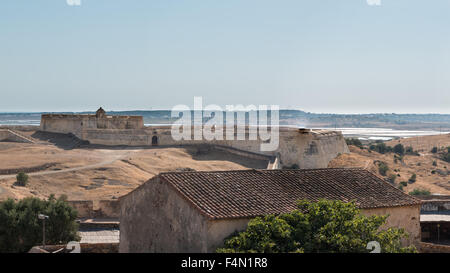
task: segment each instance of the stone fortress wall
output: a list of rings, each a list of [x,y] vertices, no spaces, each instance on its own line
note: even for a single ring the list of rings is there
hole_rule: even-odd
[[[144,126],[143,116],[107,116],[104,110],[100,108],[95,115],[74,115],[48,114],[42,115],[40,130],[48,132],[61,133],[71,133],[83,140],[88,141],[92,144],[106,145],[147,146],[178,146],[203,144],[226,147],[262,155],[277,157],[281,166],[291,166],[295,164],[300,168],[326,168],[329,162],[340,154],[349,152],[343,136],[340,132],[321,130],[303,129],[283,127],[279,127],[279,147],[275,151],[265,152],[261,151],[262,140],[248,140],[248,126],[246,130],[246,140],[227,140],[224,134],[224,140],[183,140],[177,141],[172,138],[171,131],[171,126]]]
[[[0,141],[9,141],[16,142],[29,143],[33,143],[33,140],[16,132],[16,131],[9,129],[0,129]]]
[[[42,131],[58,133],[71,133],[80,138],[82,137],[82,131],[91,129],[93,130],[102,129],[125,130],[136,129],[143,129],[144,127],[143,116],[108,116],[104,110],[101,108],[97,110],[96,114],[43,114],[41,117],[41,121],[40,128]]]

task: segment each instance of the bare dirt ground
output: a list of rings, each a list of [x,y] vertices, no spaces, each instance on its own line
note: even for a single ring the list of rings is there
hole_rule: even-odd
[[[0,170],[33,167],[48,163],[56,163],[50,167],[29,174],[29,184],[25,187],[16,186],[15,174],[0,175],[0,200],[11,198],[19,199],[30,196],[45,198],[52,194],[59,196],[63,194],[67,195],[70,200],[104,200],[117,198],[129,192],[160,172],[174,171],[190,169],[199,170],[223,170],[257,168],[266,168],[267,162],[260,160],[248,159],[228,153],[212,151],[196,146],[181,148],[144,148],[116,147],[112,148],[87,146],[82,148],[69,149],[39,139],[36,144],[31,144],[7,142],[0,142]]]
[[[385,144],[391,146],[401,143],[405,146],[411,146],[416,150],[421,151],[420,156],[412,155],[405,155],[403,161],[394,162],[394,153],[380,154],[374,151],[370,152],[366,149],[362,150],[354,146],[349,146],[351,153],[341,155],[329,163],[329,167],[357,167],[366,168],[379,175],[377,161],[382,161],[388,164],[389,170],[386,178],[393,173],[396,177],[395,184],[397,187],[401,181],[407,182],[414,173],[417,177],[416,182],[407,184],[403,189],[407,194],[415,189],[423,189],[428,190],[433,194],[441,194],[450,195],[450,164],[440,159],[437,155],[430,152],[431,148],[440,143],[440,147],[450,146],[450,135],[444,135],[440,136],[429,136],[391,141]],[[436,167],[432,164],[436,161]]]

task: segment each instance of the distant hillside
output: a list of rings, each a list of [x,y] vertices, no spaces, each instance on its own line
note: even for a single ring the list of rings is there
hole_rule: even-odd
[[[344,114],[323,114],[311,113],[298,110],[280,110],[280,125],[287,125],[314,128],[322,127],[327,128],[387,128],[409,130],[437,130],[450,131],[450,115],[446,114],[352,114],[348,115]],[[166,124],[171,123],[178,118],[171,118],[171,112],[168,110],[159,110],[145,111],[141,111],[112,111],[107,113],[114,115],[143,115],[145,124]],[[40,120],[41,113],[0,113],[0,124],[29,124],[38,125]],[[95,113],[93,112],[81,112],[84,113]]]
[[[360,114],[358,115],[354,114],[350,115],[340,114],[322,114],[310,113],[298,110],[280,110],[280,125],[291,125],[303,127],[326,127],[349,128],[386,128],[410,130],[426,129],[433,130],[450,130],[450,115],[436,114]],[[170,118],[170,111],[163,111],[136,111],[110,112],[110,114],[127,115],[140,115],[144,116],[144,122],[148,124],[159,124],[170,123],[175,120]]]

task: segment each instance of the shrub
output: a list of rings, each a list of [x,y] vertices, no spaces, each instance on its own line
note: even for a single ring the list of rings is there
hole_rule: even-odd
[[[383,154],[387,153],[392,151],[392,147],[388,146],[387,147],[385,143],[378,143],[374,145],[370,145],[369,149],[377,152]]]
[[[414,155],[418,156],[420,155],[419,152],[415,151],[414,151],[412,146],[408,146],[407,148],[406,146],[405,153],[406,154],[410,155]]]
[[[224,253],[285,253],[289,252],[302,253],[367,253],[367,242],[376,241],[380,243],[382,253],[393,253],[416,252],[415,247],[401,247],[401,240],[409,236],[403,229],[393,228],[382,230],[381,228],[386,222],[387,216],[364,216],[354,203],[345,203],[340,201],[321,200],[317,202],[299,201],[298,209],[290,213],[278,215],[269,215],[262,217],[257,217],[249,221],[247,229],[239,233],[235,233],[225,240],[223,248],[219,248],[215,252]]]
[[[435,153],[434,154],[438,152],[438,148],[437,147],[433,147],[431,150],[431,153]]]
[[[359,139],[355,138],[350,138],[352,139],[346,139],[346,141],[347,145],[351,145],[361,148],[363,148],[363,144],[362,143]]]
[[[444,153],[442,157],[442,161],[443,160],[450,163],[450,152],[446,152],[448,153]]]
[[[414,196],[421,195],[429,195],[431,194],[430,191],[421,189],[415,189],[412,191],[408,193],[411,195],[416,195]]]
[[[29,176],[25,173],[21,171],[21,172],[18,173],[16,177],[17,181],[17,185],[25,187],[28,183]]]
[[[389,182],[391,183],[394,184],[397,177],[395,174],[391,174],[390,176],[389,174],[388,181]]]
[[[394,146],[393,150],[396,154],[403,155],[404,155],[405,151],[405,149],[403,145],[402,144],[398,144]]]
[[[379,172],[382,176],[386,176],[387,174],[387,172],[389,169],[388,165],[384,162],[380,162],[378,165]]]
[[[69,206],[64,197],[57,199],[52,195],[48,200],[43,200],[36,198],[26,198],[16,202],[11,199],[0,203],[0,253],[7,252],[27,252],[31,247],[42,244],[42,220],[38,220],[38,214],[42,213],[50,217],[46,222],[46,243],[51,244],[59,244],[79,240],[79,236],[77,235],[78,227],[76,220],[77,214],[76,210]]]
[[[407,182],[403,181],[399,183],[401,185],[405,187],[408,186]]]
[[[413,175],[409,178],[408,182],[412,183],[416,182],[416,174],[411,174]]]
[[[395,154],[394,157],[394,162],[397,163],[397,161],[403,162],[404,156]]]

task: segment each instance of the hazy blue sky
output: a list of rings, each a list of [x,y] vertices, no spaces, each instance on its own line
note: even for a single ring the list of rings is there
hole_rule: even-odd
[[[278,104],[283,108],[296,108],[314,112],[358,113],[377,112],[431,112],[450,113],[450,0],[381,0],[381,6],[369,6],[365,0],[270,0],[82,0],[82,6],[68,6],[65,0],[1,0],[0,8],[0,111],[71,111],[94,110],[100,105],[109,110],[148,109],[170,108],[177,104],[193,105],[193,96],[203,96],[205,104]]]

